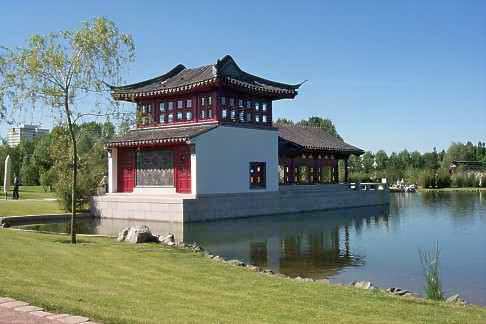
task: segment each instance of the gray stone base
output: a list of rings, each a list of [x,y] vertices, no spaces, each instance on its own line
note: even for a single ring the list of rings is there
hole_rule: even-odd
[[[389,204],[389,197],[388,190],[385,185],[384,190],[364,190],[354,191],[344,184],[335,185],[282,186],[278,192],[262,192],[229,194],[195,195],[181,194],[151,195],[135,193],[115,193],[94,197],[92,201],[91,210],[93,215],[104,218],[173,222],[192,222],[279,214],[296,213],[331,209],[381,205]]]

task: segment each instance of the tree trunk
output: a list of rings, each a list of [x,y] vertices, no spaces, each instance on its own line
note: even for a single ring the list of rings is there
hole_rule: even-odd
[[[65,112],[67,117],[68,126],[72,144],[72,174],[71,199],[72,199],[71,206],[72,210],[71,215],[70,234],[71,238],[71,243],[76,244],[75,220],[76,216],[76,207],[77,169],[77,150],[76,139],[69,109],[69,100],[68,95],[69,94],[65,93],[65,100],[64,104],[65,108]]]

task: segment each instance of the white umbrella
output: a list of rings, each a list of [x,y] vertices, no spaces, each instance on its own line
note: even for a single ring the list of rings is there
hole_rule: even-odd
[[[10,156],[8,155],[5,160],[4,180],[3,189],[4,193],[7,194],[9,190],[10,184],[10,166],[11,168]]]

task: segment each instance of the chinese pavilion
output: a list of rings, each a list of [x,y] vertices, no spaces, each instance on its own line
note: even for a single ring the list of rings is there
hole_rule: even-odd
[[[272,114],[274,100],[294,99],[301,84],[286,84],[265,79],[248,73],[240,69],[231,56],[227,55],[213,64],[195,68],[188,68],[178,65],[165,74],[152,79],[124,86],[111,86],[113,99],[136,103],[136,128],[107,144],[109,155],[109,189],[110,193],[123,192],[134,192],[156,194],[187,193],[196,196],[211,194],[224,194],[267,191],[274,192],[279,190],[279,185],[338,183],[338,159],[347,160],[351,154],[361,155],[363,151],[332,136],[322,129],[274,124]],[[347,166],[344,174],[347,181]]]

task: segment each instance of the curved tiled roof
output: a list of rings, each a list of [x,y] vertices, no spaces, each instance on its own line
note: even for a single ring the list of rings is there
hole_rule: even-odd
[[[182,91],[187,91],[201,86],[205,86],[213,84],[217,81],[231,86],[241,88],[250,91],[257,91],[276,98],[293,98],[297,94],[297,90],[302,83],[294,85],[276,82],[253,75],[241,70],[231,56],[227,55],[213,64],[189,69],[182,65],[178,65],[170,71],[165,74],[155,78],[140,82],[124,86],[110,86],[116,99],[126,99],[134,97],[155,96],[169,94]]]
[[[207,125],[195,125],[179,126],[167,128],[144,128],[131,130],[126,134],[120,137],[114,139],[106,144],[107,147],[131,146],[144,145],[150,145],[168,143],[183,143],[195,136],[200,135],[218,126],[214,124]]]
[[[325,129],[314,127],[306,127],[291,125],[276,124],[274,126],[278,128],[280,138],[282,139],[296,144],[307,149],[321,150],[325,150],[359,155],[365,152],[361,149],[346,143],[343,141],[331,135]]]

